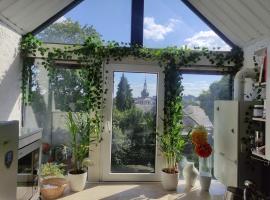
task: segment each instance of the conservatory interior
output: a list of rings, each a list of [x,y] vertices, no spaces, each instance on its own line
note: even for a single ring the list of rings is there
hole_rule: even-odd
[[[204,200],[217,199],[269,199],[270,161],[270,85],[269,53],[270,41],[270,0],[225,0],[221,1],[215,0],[113,0],[0,0],[0,200],[60,199],[67,200],[102,199],[106,200],[115,199],[127,200],[132,199]]]

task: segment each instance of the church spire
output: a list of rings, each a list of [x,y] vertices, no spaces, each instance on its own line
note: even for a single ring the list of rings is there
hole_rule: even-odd
[[[143,89],[141,93],[141,97],[144,98],[145,98],[149,96],[149,92],[148,92],[146,78],[146,73],[145,75],[145,80]]]

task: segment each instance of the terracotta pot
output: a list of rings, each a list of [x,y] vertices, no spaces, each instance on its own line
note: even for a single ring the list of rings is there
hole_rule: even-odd
[[[68,174],[68,178],[70,185],[70,189],[75,192],[77,192],[81,191],[85,188],[87,177],[87,172],[86,172],[79,174],[74,174],[69,172]]]
[[[175,173],[173,174],[167,173],[162,170],[161,173],[161,183],[164,189],[167,190],[176,190],[178,183],[178,181],[179,173]]]

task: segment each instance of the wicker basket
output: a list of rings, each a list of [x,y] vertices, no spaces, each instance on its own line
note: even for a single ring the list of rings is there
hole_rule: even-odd
[[[41,182],[41,187],[40,191],[43,198],[43,199],[47,200],[51,200],[56,199],[62,196],[66,187],[68,184],[68,182],[63,178],[50,178],[48,179],[43,179]],[[50,188],[43,188],[44,185],[51,185],[56,187]]]

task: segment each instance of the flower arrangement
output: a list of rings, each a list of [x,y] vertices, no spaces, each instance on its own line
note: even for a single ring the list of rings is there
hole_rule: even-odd
[[[204,126],[198,126],[194,128],[191,133],[191,140],[195,147],[194,149],[196,154],[200,157],[205,158],[209,157],[210,156],[212,152],[212,148],[210,144],[208,143],[207,138],[207,132]]]

